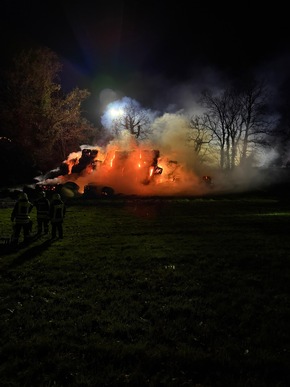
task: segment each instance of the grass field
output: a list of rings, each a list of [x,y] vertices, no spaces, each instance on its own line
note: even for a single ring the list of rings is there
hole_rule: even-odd
[[[13,250],[1,245],[0,270],[1,320],[0,383],[2,387],[93,386],[182,386],[209,387],[213,386],[258,387],[266,386],[285,387],[290,385],[290,202],[271,196],[240,195],[220,198],[129,198],[125,200],[69,201],[64,226],[64,239],[52,241],[45,235]],[[11,208],[1,208],[1,234],[9,233]],[[32,211],[35,229],[35,215]]]

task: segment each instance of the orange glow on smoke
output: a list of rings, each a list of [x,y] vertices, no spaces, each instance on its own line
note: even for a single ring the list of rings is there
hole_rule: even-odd
[[[125,147],[114,143],[109,145],[106,149],[99,147],[91,147],[93,158],[91,163],[79,170],[81,163],[82,153],[86,148],[82,151],[71,153],[64,162],[68,167],[68,174],[59,176],[49,182],[54,184],[69,181],[75,182],[79,187],[79,192],[83,193],[85,185],[92,184],[102,187],[112,187],[116,193],[128,195],[163,195],[200,194],[206,189],[206,185],[200,183],[201,178],[184,164],[173,158],[177,155],[159,151],[154,147],[149,145],[143,146],[127,143]]]

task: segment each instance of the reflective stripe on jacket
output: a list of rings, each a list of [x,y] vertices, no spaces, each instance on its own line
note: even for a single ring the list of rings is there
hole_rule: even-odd
[[[56,202],[58,203],[52,203],[51,206],[51,222],[58,222],[63,221],[64,215],[65,214],[65,210],[64,203],[60,202]]]
[[[15,219],[16,223],[21,224],[25,224],[29,223],[30,219],[29,214],[31,207],[31,203],[26,201],[20,201],[17,203],[17,207],[15,213]]]
[[[41,199],[36,203],[37,211],[37,218],[42,219],[49,219],[49,214],[50,204],[48,200],[49,199]]]

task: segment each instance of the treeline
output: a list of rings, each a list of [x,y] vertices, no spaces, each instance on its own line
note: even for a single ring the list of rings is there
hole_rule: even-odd
[[[1,185],[12,184],[19,182],[26,182],[38,174],[54,168],[67,158],[68,154],[79,149],[80,145],[85,143],[93,144],[104,134],[103,128],[94,126],[87,118],[83,107],[90,94],[89,90],[76,88],[67,93],[63,91],[60,79],[62,66],[56,54],[49,49],[42,47],[21,52],[13,60],[8,69],[1,73],[0,84],[0,157]],[[271,95],[266,81],[248,80],[239,84],[232,84],[221,90],[204,90],[199,101],[204,113],[189,117],[185,115],[181,117],[183,124],[187,129],[184,140],[201,163],[206,163],[230,170],[244,164],[254,164],[260,152],[267,152],[274,148],[279,156],[275,162],[281,165],[287,161],[290,137],[290,122],[286,99],[281,106],[276,103],[274,112]],[[117,137],[121,131],[126,130],[139,141],[147,141],[154,131],[158,130],[158,120],[162,125],[162,117],[154,118],[154,126],[151,115],[136,102],[132,101],[125,106],[123,115],[115,118],[112,124],[112,134]]]

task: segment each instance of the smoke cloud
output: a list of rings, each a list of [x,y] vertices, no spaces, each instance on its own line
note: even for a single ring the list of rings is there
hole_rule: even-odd
[[[151,196],[204,195],[210,193],[216,193],[235,192],[260,188],[275,181],[279,177],[265,173],[265,168],[273,162],[278,155],[274,151],[255,156],[245,165],[225,174],[218,167],[201,162],[195,153],[193,148],[187,140],[188,132],[188,118],[183,111],[160,114],[156,111],[147,111],[152,120],[150,137],[145,141],[139,141],[125,129],[114,139],[105,146],[100,146],[96,144],[81,146],[79,151],[71,153],[63,163],[67,166],[67,173],[63,174],[60,169],[54,170],[56,176],[51,178],[51,173],[44,177],[41,182],[47,184],[65,183],[69,181],[76,183],[80,188],[80,192],[84,192],[86,186],[93,184],[101,189],[105,187],[112,187],[116,194]],[[102,118],[102,125],[111,133],[112,117],[109,109],[121,109],[128,103],[132,103],[131,98],[125,97],[120,100],[110,102]],[[95,155],[76,174],[75,169],[82,161],[83,153],[88,148]],[[110,90],[105,90],[102,96],[104,103],[114,98],[114,93]],[[137,109],[140,104],[133,100]],[[211,179],[202,179],[209,175]]]

